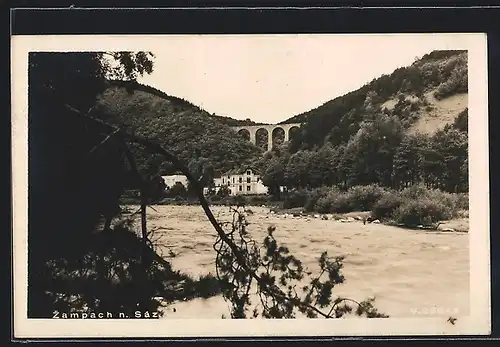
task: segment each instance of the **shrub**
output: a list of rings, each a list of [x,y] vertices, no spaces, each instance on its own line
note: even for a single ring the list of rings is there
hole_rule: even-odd
[[[224,185],[225,186],[221,186],[219,190],[217,191],[216,195],[223,198],[224,197],[229,197],[231,192],[228,186]]]
[[[351,212],[356,210],[356,201],[353,200],[351,195],[350,197],[347,193],[340,193],[336,194],[330,194],[325,198],[329,199],[330,209],[328,212],[344,213]]]
[[[356,210],[361,211],[371,210],[375,203],[386,193],[386,189],[383,188],[376,184],[369,184],[371,185],[359,186],[355,186],[350,188],[347,192],[347,199],[352,210]]]
[[[167,197],[186,197],[187,193],[187,191],[183,184],[178,182],[171,187],[166,190],[165,195]]]
[[[259,206],[268,203],[272,196],[266,195],[241,195],[221,197],[216,195],[210,198],[211,202],[216,202],[221,205],[230,206],[236,206],[240,205],[251,206]]]
[[[269,202],[273,197],[269,195],[245,195],[246,202],[245,205],[250,206],[260,206],[269,203]]]
[[[435,98],[439,100],[447,97],[457,93],[462,93],[467,92],[468,88],[467,74],[466,65],[454,70],[453,71],[448,79],[440,85],[434,94]]]
[[[284,200],[283,207],[283,208],[287,209],[305,206],[308,196],[309,195],[307,191],[303,189],[288,192]]]
[[[412,200],[419,199],[423,197],[426,197],[429,191],[429,189],[423,184],[415,184],[411,186],[406,188],[401,191],[401,197],[405,200]]]
[[[305,207],[306,211],[311,211],[315,210],[321,213],[335,212],[338,213],[345,213],[355,211],[370,210],[374,203],[387,191],[377,185],[368,185],[366,186],[358,186],[352,187],[346,192],[341,192],[337,187],[319,188],[310,192]]]
[[[223,198],[222,196],[215,194],[217,195],[210,196],[210,201],[214,202],[218,202],[222,200]]]
[[[356,211],[371,211],[373,217],[382,220],[392,219],[407,226],[435,223],[437,221],[459,216],[460,211],[468,208],[468,193],[459,194],[444,192],[437,189],[429,189],[423,184],[415,184],[399,192],[374,184],[362,186],[354,186],[344,192],[335,187],[322,187],[309,190],[298,190],[290,193],[284,203],[284,208],[302,207],[309,212],[316,211],[320,213],[344,213]]]
[[[411,200],[417,200],[425,198],[441,204],[447,207],[453,216],[461,209],[468,209],[468,194],[460,194],[444,192],[438,189],[430,189],[426,187],[422,184],[417,184],[403,190],[401,193],[402,198],[404,201]]]
[[[325,196],[318,199],[315,205],[315,210],[321,213],[327,213],[331,212],[332,204],[332,200],[328,197]]]
[[[399,207],[395,210],[394,215],[396,222],[401,223],[407,226],[426,225],[451,218],[452,214],[450,208],[442,203],[430,199],[426,197],[418,200],[408,200],[401,203]]]
[[[248,204],[248,199],[243,195],[238,195],[234,196],[234,205],[239,206],[244,206]]]
[[[450,193],[441,191],[437,189],[431,189],[433,190],[428,190],[428,191],[426,196],[433,201],[440,203],[444,205],[449,208],[452,212],[457,210],[457,204],[458,198],[457,194]]]
[[[331,187],[319,187],[321,188],[316,188],[310,191],[308,194],[304,207],[305,211],[310,212],[314,211],[315,210],[319,200],[320,199],[325,197],[330,193],[334,191],[338,191],[338,189]]]
[[[459,209],[464,210],[468,210],[469,208],[469,194],[467,193],[460,193],[456,195],[456,208]]]
[[[384,220],[392,218],[397,208],[401,205],[402,201],[401,196],[394,192],[386,192],[374,205],[372,209],[372,216],[377,219]]]
[[[203,298],[208,298],[216,295],[221,293],[221,287],[218,278],[211,274],[201,276],[197,282],[194,282],[194,293],[196,293]]]

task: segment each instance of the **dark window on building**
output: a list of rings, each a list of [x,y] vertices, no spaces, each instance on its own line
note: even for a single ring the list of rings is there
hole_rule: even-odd
[[[247,177],[247,183],[251,183],[251,178],[249,177]]]
[[[232,181],[234,184],[235,180],[234,177],[233,177]]]
[[[242,186],[240,184],[239,188],[239,191],[242,191]]]
[[[251,185],[250,187],[248,184],[247,189],[248,192],[251,191]]]
[[[239,183],[242,183],[242,177],[239,177]]]
[[[249,170],[247,170],[246,174],[249,175],[251,175],[251,171]]]

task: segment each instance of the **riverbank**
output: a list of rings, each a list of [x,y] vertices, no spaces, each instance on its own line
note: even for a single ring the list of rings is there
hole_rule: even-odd
[[[459,217],[439,222],[433,227],[427,227],[423,225],[418,225],[411,228],[402,224],[398,225],[392,221],[388,221],[382,222],[377,219],[369,220],[373,213],[370,211],[358,211],[343,213],[333,213],[322,214],[315,212],[308,212],[303,209],[305,208],[293,208],[289,209],[279,208],[271,208],[270,212],[284,217],[285,218],[304,218],[307,220],[311,220],[312,218],[324,220],[330,220],[344,223],[361,222],[365,224],[383,224],[389,226],[413,230],[413,229],[422,230],[448,232],[463,232],[467,233],[469,230],[469,217]]]
[[[271,208],[274,213],[289,215],[296,218],[307,216],[319,216],[318,218],[339,220],[343,222],[350,222],[354,220],[360,220],[370,223],[379,223],[411,229],[415,229],[468,232],[468,215],[469,201],[467,193],[451,193],[429,188],[422,184],[417,184],[399,191],[373,184],[362,186],[354,186],[346,190],[341,190],[336,187],[323,187],[312,189],[304,189],[294,190],[284,193],[281,200],[276,200],[270,195],[241,195],[221,197],[217,195],[207,196],[207,201],[213,206],[233,206],[262,207]],[[174,205],[183,206],[200,205],[196,198],[178,197],[172,198],[165,198],[158,201],[156,205]],[[128,204],[136,204],[140,202],[138,196],[128,195],[123,197],[122,202]]]
[[[344,223],[360,222],[366,224],[382,224],[403,229],[436,231],[445,232],[458,232],[467,233],[469,230],[469,220],[467,211],[464,211],[462,215],[458,217],[436,223],[435,227],[427,227],[423,225],[417,225],[412,227],[402,224],[397,225],[394,221],[388,220],[368,219],[372,216],[372,211],[357,211],[342,213],[328,213],[308,212],[303,207],[293,208],[286,208],[280,207],[284,204],[277,202],[266,205],[246,205],[246,212],[252,214],[255,208],[264,208],[269,210],[269,214],[274,214],[283,218],[296,219],[304,219],[307,221],[313,219],[317,219],[334,221]],[[154,204],[154,206],[184,206],[186,207],[199,206],[199,200],[185,201],[181,201],[177,200]],[[216,209],[229,207],[234,205],[229,203],[224,205],[211,203],[210,207]],[[123,204],[124,207],[136,206],[137,202],[134,201],[133,203]]]

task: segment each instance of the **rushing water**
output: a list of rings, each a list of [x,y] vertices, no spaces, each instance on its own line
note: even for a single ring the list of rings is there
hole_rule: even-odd
[[[278,242],[286,245],[294,255],[313,271],[317,269],[317,259],[324,250],[331,256],[342,255],[346,256],[342,272],[346,279],[344,284],[335,287],[334,294],[360,300],[376,296],[375,307],[392,317],[407,317],[437,315],[458,316],[467,315],[469,311],[469,238],[467,233],[444,233],[407,230],[378,224],[364,224],[358,221],[348,223],[311,217],[295,217],[272,214],[268,208],[252,208],[253,214],[246,216],[249,222],[248,231],[258,241],[263,240],[269,225],[276,225],[274,236]],[[202,275],[215,272],[213,244],[217,235],[200,206],[155,206],[155,211],[148,212],[149,228],[162,227],[163,254],[170,260],[174,268],[198,277]],[[165,309],[165,318],[221,318],[222,314],[229,316],[228,305],[220,296],[207,299],[199,299],[173,304]],[[211,209],[220,220],[228,221],[232,218],[229,208],[216,206]],[[168,254],[176,254],[171,259]]]

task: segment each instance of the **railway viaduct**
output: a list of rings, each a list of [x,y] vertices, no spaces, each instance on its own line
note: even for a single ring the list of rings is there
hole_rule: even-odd
[[[244,126],[236,126],[230,127],[240,134],[246,130],[249,134],[249,140],[256,146],[257,133],[263,132],[267,133],[267,149],[270,150],[272,149],[273,141],[273,135],[276,131],[280,129],[284,131],[284,142],[288,142],[290,137],[290,131],[295,128],[298,128],[302,125],[299,123],[290,123],[286,124],[270,124],[266,125]]]

